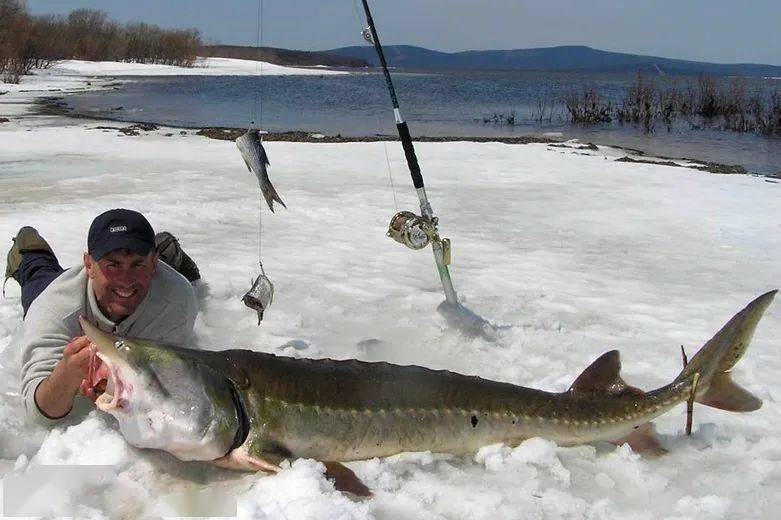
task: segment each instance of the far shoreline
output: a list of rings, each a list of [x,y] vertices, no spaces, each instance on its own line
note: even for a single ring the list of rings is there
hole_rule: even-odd
[[[20,120],[40,116],[95,122],[99,127],[101,122],[110,122],[121,126],[113,129],[127,135],[138,135],[150,127],[186,131],[212,139],[232,140],[245,131],[245,128],[188,126],[165,123],[161,125],[112,117],[108,114],[80,114],[72,112],[63,101],[65,96],[82,92],[119,88],[127,81],[139,76],[178,75],[179,69],[175,67],[155,66],[108,62],[63,61],[54,66],[27,77],[18,85],[9,85],[9,89],[0,88],[0,106],[15,107],[1,114],[0,124],[6,124],[14,119]],[[777,183],[781,178],[781,172],[766,172],[748,171],[744,166],[690,158],[683,155],[650,153],[632,145],[628,146],[614,143],[600,144],[602,150],[588,138],[566,137],[558,132],[507,136],[418,136],[413,139],[417,142],[462,142],[516,144],[544,144],[552,148],[569,149],[570,153],[585,155],[599,155],[607,159],[625,162],[645,163],[686,168],[720,174],[744,174],[766,178],[766,182]],[[397,136],[380,134],[349,136],[292,129],[268,134],[263,138],[268,141],[319,143],[387,142],[399,141]],[[258,62],[230,59],[202,58],[208,67],[189,71],[202,76],[205,72],[222,72],[215,75],[242,75],[255,74]],[[267,64],[273,75],[308,75],[321,73],[340,74],[346,72],[283,67]]]
[[[224,127],[208,127],[150,123],[109,117],[105,114],[97,116],[75,113],[62,102],[63,96],[35,96],[32,102],[32,115],[53,116],[86,121],[101,122],[111,122],[126,126],[114,128],[126,135],[137,135],[141,132],[156,130],[160,127],[182,130],[196,130],[195,134],[212,139],[232,141],[245,132],[246,128]],[[766,178],[770,182],[778,182],[772,179],[781,179],[781,171],[777,174],[766,174],[747,171],[743,166],[687,158],[656,155],[650,156],[643,150],[610,144],[601,146],[626,152],[628,154],[615,160],[622,162],[643,163],[674,167],[683,167],[714,174],[734,174],[753,175]],[[545,144],[556,147],[577,150],[598,150],[598,145],[590,142],[568,146],[570,140],[550,136],[533,134],[512,137],[490,136],[415,136],[413,142],[457,142],[498,143],[510,145]],[[358,136],[346,136],[297,130],[289,130],[280,132],[270,132],[263,137],[265,141],[274,142],[328,143],[385,142],[399,142],[398,136],[381,134]],[[110,127],[97,127],[105,130]]]

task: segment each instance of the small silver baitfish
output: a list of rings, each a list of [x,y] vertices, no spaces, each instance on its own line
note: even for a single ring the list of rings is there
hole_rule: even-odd
[[[277,472],[282,459],[311,458],[324,462],[329,474],[337,476],[337,488],[369,495],[369,491],[341,462],[423,450],[461,454],[470,453],[485,445],[502,442],[514,446],[531,437],[542,437],[564,445],[628,439],[633,435],[648,435],[649,421],[681,403],[694,401],[727,411],[744,412],[759,409],[762,401],[732,381],[730,370],[745,352],[762,315],[778,292],[773,290],[757,298],[732,318],[688,363],[682,372],[668,385],[647,392],[628,386],[621,378],[618,351],[607,352],[586,369],[565,392],[550,392],[439,370],[353,360],[317,360],[282,357],[246,350],[202,351],[113,336],[80,319],[82,326],[108,371],[108,389],[95,401],[98,408],[116,417],[125,440],[138,447],[166,450],[182,460],[201,460],[232,469]],[[353,485],[338,484],[352,479]]]
[[[270,210],[274,212],[273,202],[276,201],[286,208],[286,206],[271,183],[268,175],[267,168],[270,164],[261,140],[259,131],[255,129],[250,129],[244,134],[237,138],[235,142],[241,153],[242,157],[250,172],[254,173],[258,180],[262,194],[268,205]]]

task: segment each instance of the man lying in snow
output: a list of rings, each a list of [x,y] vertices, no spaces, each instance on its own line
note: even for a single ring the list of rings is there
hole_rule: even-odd
[[[156,236],[149,222],[140,213],[125,209],[114,209],[97,216],[90,227],[82,265],[63,271],[48,243],[31,226],[20,229],[8,254],[6,278],[13,277],[22,286],[22,303],[25,315],[22,357],[22,394],[28,417],[46,423],[55,423],[70,414],[79,394],[94,400],[97,396],[85,380],[90,374],[90,342],[83,334],[78,319],[81,314],[99,328],[112,333],[189,346],[197,310],[196,298],[191,282],[201,278],[196,265],[181,249],[172,234],[163,232]]]

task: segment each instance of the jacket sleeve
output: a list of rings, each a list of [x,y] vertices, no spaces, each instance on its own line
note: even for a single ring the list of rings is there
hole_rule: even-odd
[[[39,384],[52,373],[55,367],[62,358],[64,349],[74,336],[72,331],[68,325],[68,319],[56,316],[44,307],[33,305],[29,310],[24,322],[24,330],[22,344],[21,395],[28,419],[44,424],[55,424],[62,419],[51,419],[44,415],[38,407],[35,401],[35,392]]]
[[[186,310],[186,328],[185,333],[186,337],[185,344],[189,347],[193,347],[195,338],[194,327],[198,312],[198,304],[196,294],[194,288],[190,285],[190,291],[186,299],[187,303]]]

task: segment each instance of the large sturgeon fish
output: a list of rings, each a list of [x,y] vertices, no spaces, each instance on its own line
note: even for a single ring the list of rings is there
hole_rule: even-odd
[[[619,375],[620,363],[618,351],[607,352],[586,369],[566,392],[555,393],[438,370],[382,363],[288,358],[246,350],[204,351],[109,335],[81,318],[82,327],[108,371],[108,388],[96,401],[98,408],[116,417],[125,440],[138,447],[162,449],[181,459],[209,461],[231,469],[278,471],[280,461],[290,458],[314,458],[327,464],[424,450],[462,454],[499,441],[513,446],[537,435],[563,445],[619,440],[680,403],[691,400],[729,411],[743,412],[757,410],[763,402],[730,380],[730,370],[745,352],[760,318],[778,291],[762,295],[737,314],[700,350],[670,384],[647,392],[628,386]]]

